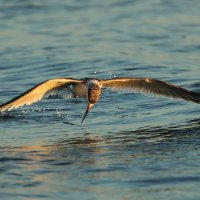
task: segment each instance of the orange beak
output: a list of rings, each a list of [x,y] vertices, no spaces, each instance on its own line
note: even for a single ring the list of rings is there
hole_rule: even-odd
[[[81,123],[82,125],[82,123],[86,117],[89,111],[92,107],[94,104],[91,104],[89,103],[86,108],[86,110],[82,119]]]

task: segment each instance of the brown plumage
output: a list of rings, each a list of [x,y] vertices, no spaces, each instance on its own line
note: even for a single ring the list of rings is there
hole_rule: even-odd
[[[85,113],[82,119],[82,122],[91,108],[98,100],[100,96],[102,87],[109,88],[113,90],[122,91],[132,92],[149,93],[180,99],[197,103],[200,103],[200,94],[185,89],[162,81],[148,78],[118,78],[106,79],[86,78],[82,79],[64,78],[59,78],[55,79],[51,79],[41,83],[30,89],[22,94],[11,100],[5,103],[0,106],[0,112],[2,112],[17,108],[24,105],[29,105],[40,100],[45,96],[49,94],[56,93],[56,91],[64,88],[71,87],[72,93],[73,91],[74,96],[80,96],[88,101],[88,105]]]

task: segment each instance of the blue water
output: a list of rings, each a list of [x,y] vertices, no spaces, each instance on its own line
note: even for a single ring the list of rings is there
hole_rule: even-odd
[[[103,91],[100,101],[94,106],[81,126],[80,122],[87,103],[81,99],[46,99],[36,104],[13,111],[0,118],[0,199],[13,199],[18,200],[37,199],[81,199],[85,200],[94,199],[153,200],[158,199],[195,200],[200,198],[200,133],[199,104],[136,94],[130,94],[118,92]],[[4,103],[17,95],[44,80],[59,77],[68,77],[79,78],[88,77],[109,78],[117,76],[149,77],[163,80],[200,93],[200,0],[151,0],[147,1],[127,0],[84,1],[72,0],[38,0],[30,1],[18,0],[14,1],[0,0],[0,103]]]

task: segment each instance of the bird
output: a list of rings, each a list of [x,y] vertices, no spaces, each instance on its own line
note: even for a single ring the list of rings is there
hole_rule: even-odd
[[[87,77],[82,79],[66,78],[58,78],[50,79],[38,84],[30,89],[21,94],[13,99],[1,105],[0,106],[0,112],[5,112],[25,105],[29,105],[36,102],[53,93],[54,95],[58,91],[67,88],[69,88],[74,98],[81,97],[87,101],[87,106],[84,114],[82,118],[81,123],[83,122],[86,117],[88,113],[94,105],[99,99],[103,88],[110,89],[116,91],[120,91],[146,93],[150,93],[158,95],[180,99],[197,103],[200,103],[200,93],[194,92],[183,88],[160,80],[149,78],[120,77],[116,77],[108,79],[104,79],[92,78]]]

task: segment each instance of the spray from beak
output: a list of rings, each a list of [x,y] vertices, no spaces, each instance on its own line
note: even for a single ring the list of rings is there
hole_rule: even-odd
[[[82,124],[88,113],[91,108],[92,108],[93,104],[88,104],[86,108],[86,110],[82,119],[81,124]]]

